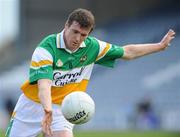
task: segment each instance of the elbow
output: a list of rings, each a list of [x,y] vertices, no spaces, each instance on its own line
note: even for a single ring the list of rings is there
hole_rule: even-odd
[[[128,60],[126,61],[134,59],[134,57],[130,56],[125,56],[121,57],[125,60]]]
[[[45,94],[50,94],[51,92],[51,85],[52,81],[50,80],[45,79],[42,79],[38,80],[38,92],[39,90],[38,95],[39,97],[44,95]]]
[[[45,94],[50,93],[50,89],[46,87],[39,87],[39,91],[38,94],[39,96],[43,96]]]
[[[44,95],[43,93],[42,90],[39,90],[38,95],[38,97],[41,103],[42,99],[43,101]]]
[[[125,60],[132,60],[138,58],[138,55],[134,53],[136,52],[134,52],[135,50],[133,45],[127,45],[129,46],[124,46],[124,54],[122,58]]]
[[[39,87],[38,92],[38,96],[40,100],[42,100],[46,99],[46,98],[51,96],[51,89],[47,87]]]
[[[132,53],[126,50],[124,53],[123,57],[121,57],[125,60],[131,60],[137,58],[132,54],[130,54]]]
[[[127,60],[131,60],[139,58],[140,56],[126,55],[128,56],[123,57],[123,59],[129,61]]]

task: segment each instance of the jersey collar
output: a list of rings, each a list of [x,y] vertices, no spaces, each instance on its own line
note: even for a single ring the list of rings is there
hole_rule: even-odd
[[[64,30],[62,31],[61,32],[57,34],[56,39],[57,44],[56,42],[57,48],[59,48],[64,49],[69,52],[72,53],[76,51],[80,48],[82,48],[86,47],[85,43],[83,42],[85,41],[83,41],[78,49],[74,51],[73,52],[66,48],[63,36],[64,34]]]

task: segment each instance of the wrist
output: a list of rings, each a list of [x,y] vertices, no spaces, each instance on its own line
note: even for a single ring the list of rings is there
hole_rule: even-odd
[[[50,114],[51,115],[52,114],[52,110],[44,109],[45,114]]]
[[[159,48],[160,46],[160,50],[164,50],[168,47],[164,44],[166,43],[161,42],[159,43],[158,44]]]

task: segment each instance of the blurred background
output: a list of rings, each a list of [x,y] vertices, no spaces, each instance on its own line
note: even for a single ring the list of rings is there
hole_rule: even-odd
[[[99,66],[95,66],[87,91],[93,98],[96,104],[96,112],[94,118],[88,123],[82,126],[77,126],[76,129],[81,131],[88,130],[106,130],[125,131],[129,130],[144,131],[153,131],[157,130],[168,131],[180,131],[180,40],[180,1],[178,0],[88,0],[7,0],[0,0],[0,129],[5,131],[10,116],[20,94],[21,94],[20,87],[24,80],[28,79],[29,64],[31,57],[33,51],[39,42],[47,35],[60,32],[63,28],[68,15],[73,10],[77,8],[86,8],[92,11],[96,19],[96,29],[91,35],[108,42],[122,46],[126,44],[135,43],[144,43],[159,42],[166,32],[171,28],[176,31],[176,37],[166,51],[157,53],[131,61],[117,61],[114,69]]]

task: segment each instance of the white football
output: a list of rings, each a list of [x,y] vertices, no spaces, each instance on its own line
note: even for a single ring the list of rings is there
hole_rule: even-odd
[[[66,96],[65,97],[63,100],[61,110],[62,108],[62,113],[67,120],[71,123],[76,124],[82,124],[88,122],[93,116],[95,112],[95,104],[93,100],[87,93],[79,91],[78,91],[70,93]]]

